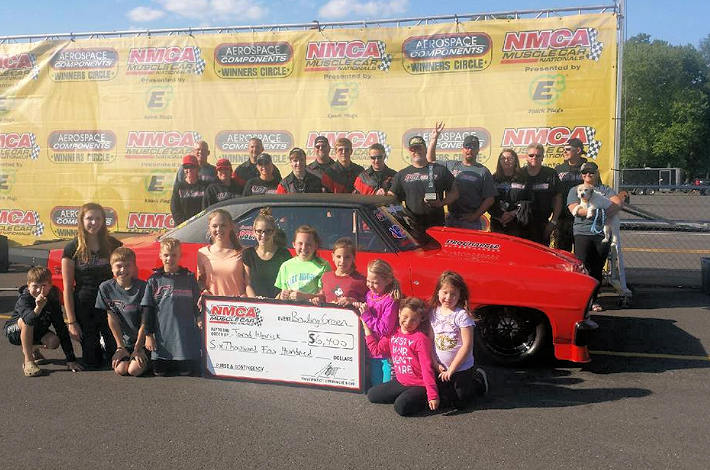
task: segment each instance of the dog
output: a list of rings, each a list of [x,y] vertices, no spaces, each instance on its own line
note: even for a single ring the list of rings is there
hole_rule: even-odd
[[[594,217],[600,209],[605,210],[609,208],[613,203],[606,197],[595,191],[593,186],[584,184],[576,187],[577,195],[580,200],[580,204],[575,207],[572,215],[576,217],[580,208],[585,208],[587,212],[586,218],[590,219]],[[615,213],[612,217],[606,217],[603,229],[604,235],[603,243],[609,243],[619,232],[620,226],[618,218]]]

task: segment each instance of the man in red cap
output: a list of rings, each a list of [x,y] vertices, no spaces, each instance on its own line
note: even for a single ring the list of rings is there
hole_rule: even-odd
[[[182,164],[182,168],[184,181],[180,182],[178,181],[174,184],[171,202],[171,211],[175,227],[202,210],[202,202],[205,191],[205,183],[198,179],[198,161],[196,155],[188,154],[183,157]]]
[[[241,196],[241,191],[238,185],[232,178],[232,166],[229,159],[224,158],[218,160],[216,164],[217,176],[217,181],[209,185],[205,191],[203,199],[202,208],[204,209],[213,204],[229,199]]]
[[[198,179],[208,184],[216,181],[217,176],[215,167],[207,162],[207,158],[210,153],[209,147],[206,141],[202,140],[196,144],[192,154],[196,157],[198,164]],[[184,174],[182,166],[176,174],[176,182],[184,182]]]

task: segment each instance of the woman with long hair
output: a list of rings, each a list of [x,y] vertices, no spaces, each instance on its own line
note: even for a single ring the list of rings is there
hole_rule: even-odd
[[[246,290],[244,267],[242,260],[242,249],[230,215],[225,209],[216,209],[208,214],[208,233],[210,244],[199,249],[197,255],[197,280],[203,294],[225,296],[245,296]]]
[[[493,176],[497,194],[493,205],[489,210],[491,217],[491,231],[516,236],[521,236],[521,228],[527,224],[527,218],[529,214],[529,202],[531,198],[526,183],[525,173],[521,171],[518,155],[513,149],[504,148],[499,155],[496,170]]]
[[[291,254],[283,245],[283,241],[277,232],[277,226],[269,208],[263,208],[255,219],[253,225],[253,232],[257,242],[256,246],[245,249],[242,256],[246,275],[246,292],[248,297],[261,297],[274,298],[280,291],[274,284],[280,267],[283,262],[291,258]]]
[[[108,325],[106,310],[95,308],[99,284],[113,277],[109,260],[112,251],[123,243],[107,234],[105,210],[101,205],[94,203],[85,203],[79,210],[77,220],[78,235],[64,247],[61,263],[61,268],[63,283],[63,295],[68,328],[71,336],[81,343],[83,363],[90,368],[99,368],[104,364],[104,356],[110,360],[117,347]],[[103,336],[105,352],[101,347],[100,340]]]

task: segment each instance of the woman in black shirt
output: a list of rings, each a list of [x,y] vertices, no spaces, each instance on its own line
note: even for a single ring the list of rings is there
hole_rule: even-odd
[[[95,308],[98,287],[103,281],[113,278],[109,260],[111,252],[122,243],[108,235],[104,210],[101,205],[94,203],[87,203],[80,208],[77,219],[78,233],[77,237],[66,245],[62,256],[61,267],[63,282],[63,295],[68,327],[71,336],[81,342],[83,361],[88,367],[95,368],[102,366],[102,350],[99,338],[103,336],[106,353],[109,358],[115,353],[116,345],[108,325],[106,311]]]
[[[529,202],[531,198],[527,188],[525,174],[521,171],[518,156],[514,150],[507,148],[502,150],[498,158],[497,168],[493,176],[497,192],[494,204],[489,210],[491,217],[491,228],[493,232],[503,233],[514,236],[521,236],[521,229],[526,225],[530,210]]]

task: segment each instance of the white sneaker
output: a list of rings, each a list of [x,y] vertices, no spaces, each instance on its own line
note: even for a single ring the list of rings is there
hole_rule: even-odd
[[[483,369],[479,368],[475,369],[479,374],[481,376],[484,388],[483,392],[483,396],[487,395],[489,391],[489,385],[488,378],[486,373]]]

